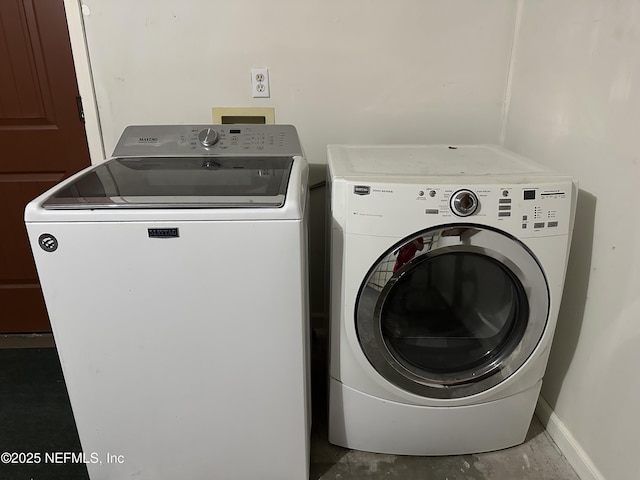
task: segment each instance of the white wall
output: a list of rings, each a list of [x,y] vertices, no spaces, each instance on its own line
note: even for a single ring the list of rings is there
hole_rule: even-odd
[[[565,295],[542,395],[554,411],[549,429],[570,456],[572,447],[584,455],[583,478],[605,478],[611,480],[636,480],[640,474],[637,445],[640,425],[640,214],[637,208],[640,174],[640,0],[538,0],[524,2],[514,57],[509,114],[505,132],[506,146],[520,153],[536,158],[579,178],[581,190]]]
[[[230,0],[136,0],[85,0],[84,22],[106,152],[109,156],[124,126],[131,124],[158,123],[211,123],[211,106],[275,106],[276,122],[296,124],[308,157],[311,163],[324,163],[326,144],[344,142],[455,142],[459,143],[498,142],[501,125],[504,95],[513,33],[515,5],[511,0],[397,0]],[[271,99],[250,98],[250,67],[263,65],[270,69]]]

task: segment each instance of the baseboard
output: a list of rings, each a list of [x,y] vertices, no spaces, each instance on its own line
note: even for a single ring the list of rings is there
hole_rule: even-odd
[[[538,400],[535,413],[549,435],[577,473],[581,480],[606,480],[593,463],[587,454],[562,421],[556,414],[548,403],[540,396]]]

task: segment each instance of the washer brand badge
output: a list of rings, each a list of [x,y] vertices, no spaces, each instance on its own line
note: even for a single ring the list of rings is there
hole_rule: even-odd
[[[369,195],[371,192],[371,187],[369,186],[355,185],[354,188],[354,194],[359,195]]]
[[[40,246],[44,251],[49,252],[54,252],[58,247],[58,241],[52,234],[46,233],[39,236],[38,242]]]
[[[179,237],[179,228],[148,228],[148,234],[149,238],[175,238]]]
[[[158,137],[139,137],[138,139],[138,143],[143,144],[151,144],[158,143]]]

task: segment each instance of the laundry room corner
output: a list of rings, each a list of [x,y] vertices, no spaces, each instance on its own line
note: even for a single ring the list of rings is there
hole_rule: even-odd
[[[640,363],[640,218],[634,208],[640,179],[640,156],[637,145],[640,110],[640,0],[484,0],[398,0],[307,0],[233,0],[138,1],[54,0],[64,5],[80,98],[75,99],[83,122],[92,165],[109,161],[123,131],[130,126],[195,126],[188,134],[198,148],[209,146],[197,140],[203,126],[213,124],[212,107],[273,108],[275,125],[287,129],[294,127],[300,146],[295,155],[308,161],[307,217],[303,217],[308,250],[309,304],[315,392],[323,398],[314,405],[315,436],[322,435],[321,447],[311,454],[313,480],[339,475],[372,478],[424,469],[421,458],[370,454],[331,445],[327,441],[328,364],[330,243],[331,199],[327,145],[441,145],[449,153],[461,146],[497,145],[578,181],[578,192],[569,254],[566,275],[554,274],[556,286],[564,281],[564,293],[549,295],[549,309],[558,315],[542,386],[537,379],[527,392],[538,399],[536,416],[527,433],[525,446],[544,445],[544,458],[558,463],[542,473],[544,480],[579,477],[583,480],[637,480],[636,436],[640,428],[640,380],[635,367]],[[516,446],[508,458],[506,450],[491,453],[429,458],[437,465],[494,480],[490,465],[507,464],[507,478],[516,478],[513,472],[534,474],[537,460]],[[34,345],[35,360],[26,362],[14,394],[22,395],[40,357],[51,366],[51,336],[35,339],[26,336],[9,345]],[[191,335],[204,352],[216,336],[200,337],[197,330],[175,330],[178,343],[188,351]],[[251,71],[268,69],[269,94],[255,95]],[[44,385],[59,401],[64,383],[56,363]],[[252,340],[262,347],[276,336],[265,325]],[[461,209],[477,207],[479,199],[464,194],[456,199]],[[400,247],[423,246],[428,235],[419,234]],[[464,244],[461,232],[446,232],[444,241]],[[26,354],[8,349],[4,356],[20,364]],[[152,335],[123,326],[124,336],[134,333],[147,340]],[[91,282],[82,285],[89,296],[99,293]],[[70,407],[65,404],[64,424],[73,423]],[[393,400],[412,398],[419,394],[402,391]],[[3,377],[10,386],[16,375],[9,369]],[[372,380],[372,391],[384,390],[382,381]],[[298,293],[296,282],[288,282],[285,290]],[[396,255],[395,243],[379,251]],[[22,211],[15,215],[23,236]],[[496,206],[505,190],[496,188]],[[271,386],[264,375],[262,392]],[[452,401],[462,408],[465,398]],[[546,232],[535,241],[547,242]],[[112,284],[125,285],[116,276]],[[113,331],[104,337],[116,341]]]

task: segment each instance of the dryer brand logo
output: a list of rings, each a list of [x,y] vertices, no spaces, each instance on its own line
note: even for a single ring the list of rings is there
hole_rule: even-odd
[[[148,228],[148,234],[149,238],[179,238],[179,228]]]
[[[139,137],[138,139],[138,143],[145,144],[159,143],[158,142],[158,137]]]
[[[371,187],[369,186],[355,185],[354,188],[354,194],[359,195],[369,195],[371,192]]]
[[[46,233],[39,236],[38,241],[39,244],[42,249],[47,252],[54,252],[58,247],[58,241],[52,234]]]

